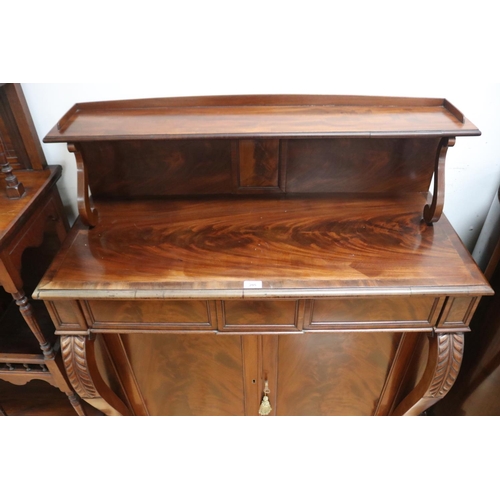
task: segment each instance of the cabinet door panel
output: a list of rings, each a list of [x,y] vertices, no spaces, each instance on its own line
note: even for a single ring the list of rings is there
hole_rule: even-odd
[[[243,366],[241,336],[235,336],[155,334],[143,334],[139,335],[121,335],[133,371],[150,415],[244,415]]]
[[[307,334],[300,336],[279,336],[278,360],[277,415],[373,415],[391,365],[401,334],[384,332],[374,334],[364,333]]]

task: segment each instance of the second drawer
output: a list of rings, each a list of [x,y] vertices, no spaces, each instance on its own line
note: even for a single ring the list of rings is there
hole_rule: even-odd
[[[304,301],[298,300],[280,300],[266,299],[264,300],[225,300],[217,303],[218,309],[217,313],[218,319],[218,330],[222,332],[238,332],[253,333],[266,332],[270,333],[287,332],[297,332],[302,331],[304,305]]]
[[[444,297],[428,296],[387,296],[389,297],[347,298],[333,298],[308,300],[305,311],[304,330],[325,330],[323,331],[362,329],[431,329],[437,322],[444,301]]]

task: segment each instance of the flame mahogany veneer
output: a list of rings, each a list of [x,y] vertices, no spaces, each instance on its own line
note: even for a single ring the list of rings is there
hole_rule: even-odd
[[[66,142],[77,158],[79,218],[33,296],[44,300],[58,329],[67,375],[81,398],[108,414],[169,415],[257,415],[267,382],[272,415],[417,415],[445,396],[458,374],[464,347],[463,337],[480,297],[493,292],[442,212],[444,201],[444,165],[446,153],[456,137],[481,133],[447,100],[335,96],[221,96],[159,99],[76,104],[44,139],[48,142]],[[432,194],[428,190],[433,176],[436,180]]]

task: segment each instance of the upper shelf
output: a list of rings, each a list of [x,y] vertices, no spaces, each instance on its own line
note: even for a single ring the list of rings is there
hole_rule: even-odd
[[[353,96],[299,95],[255,95],[244,96],[187,97],[80,103],[71,108],[45,138],[43,142],[75,142],[104,140],[210,138],[266,137],[358,137],[465,136],[480,135],[480,131],[445,99]]]

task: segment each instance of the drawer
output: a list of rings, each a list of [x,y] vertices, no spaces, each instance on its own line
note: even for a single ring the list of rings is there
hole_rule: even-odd
[[[304,306],[303,301],[295,300],[226,300],[218,303],[218,323],[219,331],[224,332],[260,333],[265,332],[271,333],[276,332],[296,332],[302,330],[302,326],[303,310]]]
[[[87,330],[88,324],[78,302],[71,300],[66,300],[62,301],[46,301],[45,304],[53,322],[57,330],[62,332],[65,331],[78,331]]]
[[[468,330],[468,326],[479,303],[480,297],[448,297],[439,322],[438,327],[444,329],[456,329],[460,331]]]
[[[197,330],[216,330],[214,305],[212,301],[201,300],[119,300],[86,301],[84,311],[92,328],[110,329],[165,330],[184,330],[188,331]]]
[[[420,296],[394,297],[359,298],[340,298],[318,299],[307,301],[304,324],[304,330],[322,330],[326,331],[339,330],[364,329],[430,329],[436,324],[444,301],[444,297],[428,296]]]

